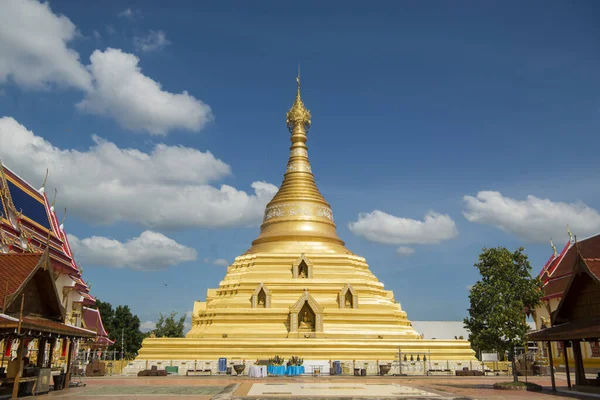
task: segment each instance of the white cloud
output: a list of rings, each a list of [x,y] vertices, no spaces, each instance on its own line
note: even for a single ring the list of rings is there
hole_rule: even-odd
[[[393,216],[382,211],[375,210],[370,213],[360,213],[357,222],[349,223],[348,227],[355,235],[363,237],[370,241],[385,244],[434,244],[457,237],[458,231],[454,222],[447,214],[441,214],[431,211],[426,214],[423,221]]]
[[[82,101],[77,104],[77,108],[84,112],[109,116],[116,120],[123,128],[134,131],[146,131],[153,135],[165,135],[172,129],[183,129],[197,132],[208,122],[213,118],[211,108],[185,91],[179,94],[175,94],[162,90],[160,83],[155,81],[141,73],[141,69],[138,65],[139,59],[135,56],[116,49],[109,48],[104,52],[97,50],[90,57],[91,63],[89,69],[94,77],[94,89],[90,90]]]
[[[222,266],[228,266],[229,264],[227,260],[222,258],[219,258],[213,261],[214,266],[215,265]]]
[[[209,263],[210,262],[210,258],[209,257],[205,257],[203,261],[205,262],[203,263]]]
[[[472,283],[471,285],[467,285],[466,288],[466,289],[470,291],[473,287]]]
[[[76,27],[66,16],[54,14],[48,3],[40,3],[34,0],[0,0],[0,85],[10,80],[23,87],[33,89],[46,89],[53,84],[81,89],[86,96],[76,105],[80,111],[112,118],[123,128],[137,132],[145,131],[153,135],[166,135],[169,131],[177,129],[199,132],[205,124],[214,118],[210,107],[187,92],[173,93],[163,90],[160,83],[144,75],[138,65],[139,60],[136,56],[117,49],[95,50],[90,58],[91,64],[86,67],[80,61],[79,54],[67,45],[79,35]],[[156,50],[169,43],[164,33],[151,31],[151,35],[139,43],[143,51]],[[114,29],[108,25],[107,32],[114,35]],[[100,33],[94,30],[93,34],[96,39],[100,38]]]
[[[93,33],[93,35],[96,40],[100,40],[102,37],[100,33],[96,30],[94,30]]]
[[[0,154],[5,164],[14,170],[23,172],[24,178],[33,183],[43,181],[46,167],[50,170],[47,188],[56,187],[58,191],[58,203],[88,222],[108,224],[118,221],[136,222],[151,227],[175,228],[190,227],[219,227],[256,224],[262,219],[264,208],[277,191],[277,187],[265,182],[252,182],[254,193],[250,194],[227,185],[217,188],[208,184],[231,174],[231,167],[212,154],[181,146],[156,145],[151,152],[119,148],[114,144],[93,135],[94,144],[85,151],[58,148],[27,129],[12,118],[4,117],[0,119]]]
[[[156,326],[155,322],[150,321],[146,321],[140,325],[140,330],[145,333],[153,330],[157,327]]]
[[[53,83],[88,90],[93,86],[91,76],[79,60],[79,54],[72,49],[68,48],[68,43],[79,35],[75,26],[67,17],[53,13],[48,3],[42,3],[32,0],[1,0],[0,5],[0,84],[10,79],[22,86],[35,89],[46,88]]]
[[[567,225],[569,225],[572,232],[583,237],[597,233],[600,229],[600,214],[594,209],[582,203],[576,203],[554,202],[548,199],[541,199],[531,195],[525,200],[518,200],[506,197],[495,191],[479,191],[476,196],[463,196],[465,208],[463,215],[471,222],[493,225],[526,241],[544,243],[551,238],[567,238]]]
[[[404,246],[402,246],[396,249],[397,253],[402,256],[409,256],[415,253],[415,250],[412,248]]]
[[[185,262],[195,260],[197,256],[196,250],[182,245],[160,233],[146,230],[137,237],[124,242],[109,238],[97,236],[81,239],[73,235],[67,235],[76,259],[84,265],[106,266],[116,268],[132,268],[138,270],[159,270]]]
[[[158,51],[162,49],[171,43],[166,37],[166,34],[162,31],[156,31],[150,30],[147,36],[137,36],[133,38],[134,46],[137,51],[145,52],[149,52]]]
[[[118,13],[118,15],[119,17],[128,18],[132,19],[137,12],[132,10],[131,8],[128,8]]]

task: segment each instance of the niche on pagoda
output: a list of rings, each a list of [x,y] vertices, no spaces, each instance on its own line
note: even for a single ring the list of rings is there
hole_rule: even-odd
[[[290,309],[290,332],[323,332],[322,315],[322,309],[315,300],[309,293],[307,289],[303,294]]]
[[[252,293],[251,304],[252,308],[271,308],[271,294],[268,288],[262,283],[255,289],[253,295]]]
[[[346,284],[343,289],[339,292],[338,299],[340,309],[351,308],[358,308],[358,296],[356,292],[350,284]]]
[[[293,279],[305,279],[313,277],[313,263],[302,253],[300,257],[294,262],[292,267]]]

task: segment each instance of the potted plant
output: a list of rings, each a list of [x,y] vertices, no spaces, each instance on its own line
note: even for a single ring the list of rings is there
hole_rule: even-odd
[[[391,369],[392,365],[391,363],[386,363],[388,364],[383,364],[379,365],[379,371],[382,376],[387,374]]]
[[[237,375],[241,375],[245,369],[245,363],[243,364],[237,364],[233,365],[233,368],[237,374]]]
[[[271,358],[269,358],[269,365],[276,366],[280,366],[284,364],[285,360],[281,357],[277,355],[275,357]]]
[[[303,364],[303,359],[297,356],[292,356],[288,361],[287,365],[290,366],[302,366]]]

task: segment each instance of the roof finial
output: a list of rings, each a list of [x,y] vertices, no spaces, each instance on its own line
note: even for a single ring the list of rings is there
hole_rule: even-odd
[[[297,82],[297,96],[299,99],[300,95],[300,66],[298,63],[298,72],[296,80]]]
[[[292,134],[292,136],[297,135],[306,135],[306,131],[310,128],[311,122],[311,116],[310,111],[306,109],[301,99],[300,84],[300,72],[298,69],[298,75],[296,79],[297,83],[297,93],[296,98],[292,106],[286,116],[286,123],[288,128]]]
[[[48,167],[46,170],[46,174],[40,189],[37,191],[42,194],[43,194],[45,190],[45,186],[47,181],[49,171]]]
[[[64,211],[64,215],[61,222],[60,227],[61,230],[64,230],[64,224],[67,214],[67,208],[65,207]]]
[[[55,187],[54,192],[54,196],[51,204],[51,208],[50,206],[51,211],[54,211],[55,202],[56,202],[57,193],[57,189]]]
[[[550,243],[553,250],[554,257],[558,256],[557,255],[557,251],[552,239],[550,239]]]
[[[569,237],[569,242],[572,243],[573,241],[573,236],[572,231],[571,233],[568,223],[567,225],[567,230]]]

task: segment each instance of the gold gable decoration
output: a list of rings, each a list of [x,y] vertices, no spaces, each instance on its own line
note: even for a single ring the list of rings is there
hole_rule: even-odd
[[[13,202],[12,198],[5,174],[4,167],[2,162],[0,159],[0,181],[2,185],[0,189],[0,195],[7,211],[8,215],[6,216],[13,228],[20,232],[22,229],[21,221],[22,213],[17,210]]]
[[[338,296],[339,298],[339,309],[350,308],[358,308],[358,296],[356,292],[350,284],[346,284],[340,292]]]
[[[322,317],[323,311],[317,302],[306,289],[302,295],[290,309],[290,333],[302,331],[301,323],[306,323],[313,322],[312,330],[306,330],[309,332],[323,332],[323,324]],[[312,311],[311,321],[306,321],[306,317]]]
[[[292,273],[294,279],[309,279],[313,278],[313,263],[306,257],[303,252],[300,257],[292,263]]]
[[[271,308],[271,294],[268,288],[262,283],[255,289],[253,295],[252,293],[251,304],[252,308]]]

